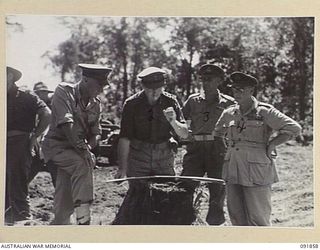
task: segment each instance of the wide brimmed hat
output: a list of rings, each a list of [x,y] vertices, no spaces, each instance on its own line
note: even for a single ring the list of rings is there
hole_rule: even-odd
[[[18,70],[14,68],[7,66],[6,68],[7,72],[8,74],[8,72],[12,74],[13,74],[14,78],[14,82],[18,81],[22,76],[22,73]]]
[[[34,92],[43,91],[50,93],[53,93],[54,91],[48,89],[47,85],[42,82],[39,82],[35,84],[33,88],[33,90]]]

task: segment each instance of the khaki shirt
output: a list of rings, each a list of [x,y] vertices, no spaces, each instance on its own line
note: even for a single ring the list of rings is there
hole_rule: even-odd
[[[52,101],[52,116],[49,130],[45,137],[43,144],[43,152],[46,161],[50,160],[54,155],[65,149],[72,147],[60,127],[60,125],[67,123],[73,123],[73,132],[78,139],[87,140],[92,136],[101,134],[100,119],[101,108],[99,99],[97,98],[90,99],[88,104],[85,108],[82,104],[79,88],[79,84],[60,83],[56,89]]]
[[[216,123],[224,110],[231,105],[236,104],[233,98],[227,95],[223,94],[218,91],[218,94],[216,99],[209,102],[202,93],[198,93],[190,95],[186,102],[184,103],[183,110],[183,114],[186,120],[191,120],[190,127],[193,135],[211,134],[214,129]]]
[[[292,136],[296,136],[300,133],[301,129],[300,125],[296,122],[276,109],[271,105],[260,102],[253,97],[253,105],[246,113],[242,114],[238,104],[230,107],[223,112],[215,127],[215,131],[219,133],[226,130],[226,137],[228,148],[225,158],[225,162],[223,172],[223,177],[228,183],[235,184],[240,184],[245,186],[264,185],[268,185],[278,181],[278,178],[273,160],[269,159],[266,153],[268,143],[273,132],[284,133]]]

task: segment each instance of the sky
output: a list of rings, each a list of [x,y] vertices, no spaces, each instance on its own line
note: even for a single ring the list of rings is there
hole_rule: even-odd
[[[7,20],[11,23],[20,23],[23,27],[23,31],[21,32],[13,28],[12,25],[7,25],[6,34],[6,59],[7,65],[15,68],[21,71],[23,75],[21,79],[17,82],[18,86],[26,85],[29,89],[33,89],[34,84],[41,81],[48,85],[49,89],[54,90],[57,85],[61,82],[60,76],[55,72],[54,72],[52,67],[44,67],[51,61],[41,56],[48,51],[57,50],[59,44],[69,38],[71,34],[67,27],[61,24],[57,16],[35,15],[8,15]],[[159,42],[163,42],[168,38],[170,31],[168,30],[162,30],[152,29],[152,34]],[[198,62],[197,54],[195,56],[194,64]],[[98,19],[102,17],[95,17]],[[113,17],[116,19],[120,17]]]
[[[70,32],[64,26],[60,24],[56,17],[52,16],[30,15],[17,15],[8,17],[9,22],[17,22],[23,25],[23,31],[20,32],[11,27],[7,26],[6,33],[6,59],[7,65],[16,68],[22,72],[23,76],[17,83],[18,86],[26,85],[32,90],[34,83],[42,81],[48,85],[49,89],[54,89],[60,81],[59,75],[53,75],[53,69],[50,67],[45,68],[45,64],[48,63],[48,59],[40,58],[47,50],[53,50],[57,48],[58,44],[70,37]]]

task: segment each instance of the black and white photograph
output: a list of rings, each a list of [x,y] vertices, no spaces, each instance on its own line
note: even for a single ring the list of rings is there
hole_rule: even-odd
[[[315,226],[315,198],[313,154],[314,50],[315,17],[309,16],[259,16],[253,17],[209,16],[116,16],[8,14],[5,18],[6,79],[7,83],[6,106],[6,136],[4,218],[4,227],[31,227],[64,225],[114,227],[120,225],[211,227],[261,227],[311,229]]]

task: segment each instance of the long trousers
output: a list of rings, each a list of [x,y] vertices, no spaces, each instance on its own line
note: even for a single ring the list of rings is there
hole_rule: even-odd
[[[27,219],[30,215],[30,208],[28,198],[28,178],[30,170],[31,159],[31,153],[29,149],[29,134],[7,137],[6,167],[6,190],[5,197],[6,221],[12,223],[16,221]]]
[[[237,226],[270,226],[271,206],[271,185],[261,186],[248,187],[236,184],[227,184],[227,205],[232,225]]]
[[[183,168],[182,175],[187,176],[197,176],[202,177],[206,172],[208,177],[215,178],[221,178],[222,174],[222,170],[226,148],[224,143],[221,138],[215,138],[215,141],[198,141],[190,142],[187,146],[187,151],[183,159]],[[219,225],[224,223],[225,219],[223,209],[225,197],[225,186],[218,184],[209,184],[209,190],[210,196],[208,213],[206,219],[209,225]]]
[[[52,163],[58,167],[57,176],[55,192],[54,203],[54,212],[55,216],[53,224],[61,225],[62,224],[70,224],[70,217],[74,211],[74,209],[82,204],[90,204],[93,200],[93,176],[92,169],[80,155],[71,149],[67,149],[55,155],[51,160]]]

